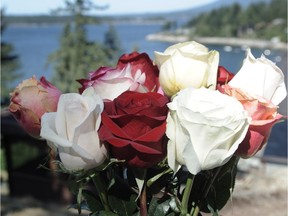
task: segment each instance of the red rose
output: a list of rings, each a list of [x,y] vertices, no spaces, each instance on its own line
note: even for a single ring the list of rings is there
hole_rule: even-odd
[[[144,85],[147,89],[148,91],[153,92],[157,92],[160,85],[159,82],[159,71],[157,67],[153,63],[149,57],[148,54],[144,53],[139,54],[138,52],[133,52],[129,54],[124,54],[120,57],[118,61],[117,68],[123,69],[128,64],[130,64],[132,68],[132,75],[133,75],[140,69],[142,73],[145,73],[146,77],[146,79]]]
[[[111,147],[111,156],[120,160],[125,160],[128,165],[136,167],[147,168],[152,166],[163,160],[166,155],[166,149],[167,139],[165,134],[166,128],[166,119],[168,111],[166,104],[168,103],[168,99],[162,95],[154,92],[142,93],[128,91],[123,93],[118,97],[112,101],[105,102],[104,109],[102,116],[102,125],[99,131],[99,136],[102,141],[106,141]]]
[[[217,78],[217,84],[224,85],[228,83],[235,75],[227,70],[225,67],[221,66],[218,67]]]

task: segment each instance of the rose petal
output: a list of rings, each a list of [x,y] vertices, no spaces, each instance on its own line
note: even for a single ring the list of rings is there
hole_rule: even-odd
[[[254,155],[266,144],[270,134],[271,130],[275,123],[279,121],[282,117],[282,115],[278,114],[277,115],[275,119],[274,119],[262,121],[253,121],[251,125],[250,125],[246,136],[242,142],[239,146],[235,154],[241,157],[246,158],[252,157]]]
[[[273,104],[277,105],[286,97],[287,93],[284,79],[284,75],[280,68],[277,67],[274,63],[267,59],[263,56],[257,59],[253,56],[250,49],[247,49],[247,56],[243,63],[242,67],[232,80],[229,83],[229,85],[235,88],[239,88],[245,90],[250,94],[259,96],[268,99],[266,100],[271,100]]]

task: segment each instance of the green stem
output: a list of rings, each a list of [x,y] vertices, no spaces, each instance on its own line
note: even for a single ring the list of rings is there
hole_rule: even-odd
[[[144,180],[143,187],[141,191],[140,198],[140,216],[146,216],[148,215],[147,208],[147,182],[146,177],[147,171],[145,168],[144,173]]]
[[[93,175],[92,180],[94,184],[99,195],[101,201],[103,205],[105,210],[107,211],[111,211],[108,200],[108,198],[105,184],[103,180],[100,175],[100,173],[95,173],[95,175]]]
[[[193,184],[194,180],[194,178],[195,176],[189,173],[183,195],[181,205],[181,216],[186,216],[188,213],[188,205],[189,199]]]
[[[221,166],[217,168],[216,167],[216,171],[212,178],[210,180],[209,184],[206,188],[205,193],[204,191],[204,195],[201,200],[200,205],[201,206],[202,201],[206,198],[210,190],[212,185],[214,182],[216,178],[219,174],[222,168],[222,166]]]
[[[197,206],[192,210],[194,211],[190,214],[193,216],[198,216],[200,210],[198,206]]]
[[[200,209],[202,206],[203,201],[207,196],[213,183],[220,172],[222,167],[222,166],[217,168],[216,172],[210,180],[208,186],[206,187],[207,184],[205,184],[205,189],[204,194],[198,203],[196,203],[196,206],[192,209],[190,214],[193,216],[198,216]]]
[[[146,182],[146,177],[144,180],[144,184],[141,192],[140,199],[140,216],[147,216],[147,194],[146,187],[147,189]]]

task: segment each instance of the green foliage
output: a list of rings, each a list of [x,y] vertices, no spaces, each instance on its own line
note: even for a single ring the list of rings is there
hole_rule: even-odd
[[[120,216],[112,212],[103,211],[99,211],[99,212],[94,213],[89,216]]]
[[[217,215],[217,212],[223,208],[231,196],[235,185],[235,181],[237,170],[237,165],[239,159],[234,156],[226,164],[221,167],[216,168],[211,170],[203,171],[196,175],[194,181],[193,186],[189,200],[190,204],[195,203],[199,207],[201,211],[211,213],[213,213],[213,215]]]
[[[220,210],[224,207],[231,196],[235,185],[235,181],[237,170],[237,161],[235,157],[233,157],[228,163],[223,166],[218,174],[218,176],[213,183],[208,193],[206,200],[207,203],[206,206],[211,208],[216,212]],[[204,205],[205,207],[205,202]]]
[[[108,56],[109,62],[112,66],[113,65],[116,63],[120,56],[122,51],[120,43],[115,27],[112,25],[110,25],[108,30],[105,34],[104,40],[104,44],[107,57]]]
[[[21,77],[21,74],[16,70],[20,67],[18,56],[14,54],[14,49],[12,44],[10,44],[6,43],[1,40],[1,105],[5,99],[9,98],[9,93],[12,89],[11,82]],[[6,26],[3,9],[2,11],[1,9],[1,35],[3,34]]]
[[[31,146],[21,142],[17,142],[19,143],[13,144],[12,149],[12,153],[13,169],[16,168],[20,167],[29,161],[31,161],[36,158],[41,154],[40,150],[36,147],[35,146]]]
[[[142,189],[146,186],[147,198],[146,202],[148,215],[169,216],[179,216],[182,203],[180,201],[183,197],[183,191],[188,176],[192,176],[183,168],[176,173],[171,170],[165,160],[157,165],[148,169],[137,169],[125,166],[122,161],[111,159],[111,162],[107,161],[106,165],[100,168],[76,172],[68,172],[69,176],[69,185],[70,191],[76,195],[77,202],[69,207],[78,209],[79,214],[83,208],[91,212],[90,216],[139,216],[140,205],[142,196],[137,196]],[[193,177],[192,189],[188,200],[188,214],[195,215],[193,210],[198,209],[202,212],[207,212],[211,213],[215,216],[219,215],[218,213],[225,205],[231,196],[234,188],[237,169],[237,165],[239,158],[233,156],[225,165],[209,170],[202,171]],[[144,186],[140,188],[136,181],[138,179],[143,179]]]
[[[0,172],[7,170],[6,169],[6,160],[5,153],[3,148],[1,148],[0,151],[0,158],[1,162],[0,167]]]
[[[163,216],[167,215],[170,209],[169,205],[170,199],[164,200],[163,201],[156,198],[153,198],[151,201],[148,211],[148,215],[152,215]]]
[[[186,25],[186,27],[193,29],[193,36],[206,36],[235,37],[239,37],[260,38],[269,40],[274,37],[278,37],[282,41],[287,42],[287,1],[279,0],[271,0],[270,3],[261,2],[252,4],[246,8],[242,8],[237,2],[231,6],[223,7],[212,11],[208,13],[204,13],[195,18],[190,20]]]
[[[27,143],[22,142],[18,142],[12,145],[12,147],[11,152],[13,169],[16,169],[20,167],[30,161],[31,161],[40,156],[41,152],[40,151],[37,147],[29,145],[27,145]],[[0,158],[1,162],[0,171],[5,171],[7,167],[6,166],[6,157],[5,153],[4,148],[1,148],[0,153]]]
[[[101,202],[96,195],[91,192],[87,190],[83,190],[83,195],[86,200],[87,205],[89,210],[93,212],[101,211],[103,208],[103,204],[102,206]]]
[[[129,200],[120,199],[115,196],[108,196],[108,198],[109,202],[113,209],[113,210],[117,215],[122,216],[131,216],[135,211],[137,207],[135,200],[136,200],[136,196],[135,194],[131,196]]]
[[[167,21],[163,24],[162,29],[164,31],[168,31],[175,30],[177,27],[177,22],[175,21]]]

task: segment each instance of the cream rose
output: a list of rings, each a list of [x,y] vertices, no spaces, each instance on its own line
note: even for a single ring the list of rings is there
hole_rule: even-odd
[[[249,125],[250,120],[247,113],[239,101],[233,98],[216,91],[204,88],[197,89],[187,88],[179,92],[168,105],[170,111],[167,120],[167,127],[166,134],[169,139],[167,155],[169,165],[174,171],[178,169],[179,165],[185,165],[191,174],[196,174],[202,170],[211,169],[225,164],[232,156],[246,135]]]
[[[257,59],[251,53],[250,48],[247,51],[247,58],[243,61],[243,65],[239,71],[229,83],[228,83],[231,87],[243,89],[251,95],[257,95],[258,97],[262,97],[268,100],[271,100],[274,105],[277,105],[286,97],[287,93],[284,79],[284,75],[280,68],[279,68],[272,62],[263,56]]]
[[[167,48],[163,53],[159,52],[155,52],[155,62],[158,67],[160,71],[159,78],[160,84],[163,90],[166,95],[171,96],[175,94],[180,90],[185,88],[190,87],[198,88],[203,87],[215,89],[216,85],[217,74],[219,59],[219,53],[216,51],[208,51],[208,48],[196,42],[192,41],[193,42],[188,42],[176,44]]]
[[[92,87],[90,87],[84,91],[82,95],[75,93],[62,94],[59,100],[57,112],[47,113],[42,116],[41,123],[41,131],[40,135],[47,140],[48,143],[53,149],[58,150],[60,158],[65,167],[70,170],[90,169],[98,166],[102,164],[106,158],[107,152],[106,148],[99,140],[97,131],[101,122],[101,114],[103,110],[103,100],[97,95]]]

